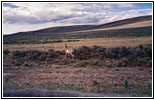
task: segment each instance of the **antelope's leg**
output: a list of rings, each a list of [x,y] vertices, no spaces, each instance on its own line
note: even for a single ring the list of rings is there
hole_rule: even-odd
[[[71,52],[71,56],[74,60],[74,56]]]
[[[67,59],[67,52],[65,55],[65,59]]]

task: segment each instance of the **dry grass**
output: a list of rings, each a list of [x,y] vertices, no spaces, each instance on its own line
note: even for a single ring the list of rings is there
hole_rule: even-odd
[[[95,38],[81,39],[77,39],[75,40],[79,40],[81,41],[73,42],[66,42],[56,43],[40,44],[4,44],[3,47],[4,49],[15,50],[20,50],[35,49],[44,51],[45,49],[45,51],[51,48],[55,49],[56,50],[64,50],[64,44],[67,43],[70,49],[71,48],[77,48],[77,47],[85,45],[86,46],[91,46],[96,45],[108,47],[117,46],[136,46],[140,44],[152,43],[152,37],[121,37],[117,38]],[[70,40],[68,39],[64,39],[63,41]]]

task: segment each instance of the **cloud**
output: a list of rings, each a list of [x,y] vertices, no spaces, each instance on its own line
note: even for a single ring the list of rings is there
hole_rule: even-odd
[[[116,5],[118,6],[116,7],[125,8],[130,8],[137,7],[133,4],[129,3],[121,3]]]
[[[16,3],[14,2],[12,3],[6,5],[8,6],[3,5],[3,32],[4,34],[8,34],[23,31],[27,31],[40,29],[50,27],[63,25],[64,26],[69,25],[90,24],[101,24],[114,21],[117,20],[134,17],[146,15],[152,15],[152,9],[149,9],[137,8],[134,4],[130,3],[39,3],[33,2],[29,3],[25,2],[24,3],[20,2]]]

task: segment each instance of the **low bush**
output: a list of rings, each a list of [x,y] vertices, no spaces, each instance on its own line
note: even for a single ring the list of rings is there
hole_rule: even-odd
[[[79,40],[68,40],[65,42],[77,42],[81,40]]]
[[[140,66],[138,65],[151,66],[152,64],[152,45],[150,44],[143,44],[145,45],[141,45],[134,47],[130,48],[132,47],[126,48],[128,47],[117,47],[105,48],[101,46],[93,46],[91,47],[83,46],[75,49],[75,58],[81,60],[98,59],[112,59],[110,60],[114,59],[116,61],[115,65],[118,66],[126,66],[131,65],[135,66],[133,65]],[[111,66],[112,65],[106,64],[107,66]]]
[[[81,67],[85,67],[90,63],[86,60],[82,60],[84,61],[79,61],[78,65],[77,66]]]
[[[91,55],[90,50],[90,48],[86,46],[81,46],[83,47],[80,47],[76,49],[74,49],[74,53],[75,57],[76,58],[80,60],[85,60],[91,58],[90,53]]]
[[[16,50],[18,51],[14,51],[13,50],[12,55],[14,58],[18,58],[25,57],[26,56],[26,52],[24,51],[20,51]]]
[[[98,59],[93,59],[89,60],[90,65],[93,66],[102,66],[103,64],[103,62]]]
[[[116,60],[115,66],[118,67],[123,67],[127,66],[129,62],[127,58],[123,57],[125,58],[122,58],[118,60]]]
[[[148,57],[144,58],[137,58],[137,59],[140,63],[141,66],[145,66],[148,67],[152,66],[152,59],[151,59]]]
[[[23,60],[18,60],[20,59],[16,60],[12,63],[16,66],[20,66],[25,63],[24,62]]]
[[[7,50],[3,50],[3,54],[6,55],[7,55],[11,52],[10,51],[6,49]]]
[[[56,52],[53,50],[51,49],[47,52],[46,52],[35,50],[27,50],[23,51],[25,50],[21,51],[13,51],[12,53],[12,57],[15,58],[21,58],[31,60],[36,60],[45,61],[47,59],[54,58],[58,57]]]
[[[134,47],[116,47],[106,48],[102,46],[95,46],[95,45],[90,47],[84,46],[82,46],[78,48],[74,48],[74,56],[77,61],[79,66],[84,67],[88,65],[96,66],[100,66],[104,65],[108,67],[115,66],[125,67],[126,66],[152,66],[152,45],[150,44],[143,44],[145,45],[141,45]],[[62,61],[62,65],[63,64],[68,64],[72,63],[64,60],[63,62],[61,57],[65,58],[65,51],[55,51],[52,49],[50,49],[46,52],[36,50],[14,51],[12,52],[12,56],[13,58],[17,58],[29,60],[47,61],[51,61],[51,59],[54,63],[58,63]],[[107,59],[112,62],[109,63],[103,62]],[[9,51],[8,52],[6,49],[5,54],[8,54]]]
[[[49,49],[47,53],[47,58],[56,58],[57,57],[57,53],[52,49]]]
[[[43,60],[43,58],[45,54],[45,52],[34,50],[27,50],[29,51],[25,51],[26,57],[27,59],[32,60]],[[45,57],[46,57],[46,56],[45,55]]]

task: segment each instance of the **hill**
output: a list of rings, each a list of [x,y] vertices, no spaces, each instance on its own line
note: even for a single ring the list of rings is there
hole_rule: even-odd
[[[71,38],[86,38],[111,37],[119,37],[144,36],[151,36],[152,34],[152,16],[142,16],[138,17],[132,18],[116,21],[104,24],[98,25],[78,25],[68,26],[52,27],[44,29],[34,31],[22,32],[17,33],[10,35],[4,35],[4,41],[2,41],[6,44],[19,43],[43,43],[54,42],[52,41],[56,39]],[[62,42],[60,41],[53,41],[56,42]]]
[[[136,23],[145,22],[147,22],[143,24],[146,24],[148,22],[146,21],[151,21],[152,20],[152,16],[141,16],[139,17],[138,17],[127,19],[116,21],[104,24],[98,25],[99,26],[94,26],[94,28],[104,28],[113,27],[125,25]]]

